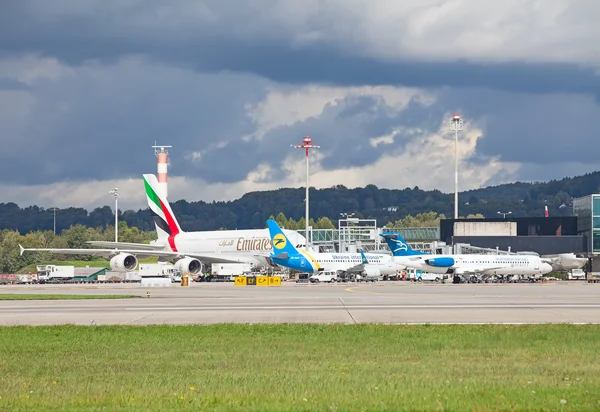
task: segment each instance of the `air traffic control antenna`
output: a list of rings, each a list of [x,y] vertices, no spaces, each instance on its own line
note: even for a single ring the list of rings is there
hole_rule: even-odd
[[[306,183],[305,206],[305,230],[306,228],[305,237],[305,250],[308,251],[308,247],[310,242],[309,227],[309,149],[314,148],[320,148],[320,146],[313,144],[312,140],[310,136],[305,136],[301,144],[297,145],[291,145],[292,147],[297,148],[305,148],[306,168]]]
[[[167,172],[168,166],[168,151],[167,149],[173,146],[163,146],[155,144],[155,145],[151,147],[155,149],[155,154],[158,158],[157,167],[157,175],[159,190],[162,192],[161,195],[166,200],[168,196],[168,190],[167,186],[168,180],[168,176]]]
[[[451,120],[450,125],[450,130],[455,131],[455,167],[454,198],[454,219],[458,219],[458,132],[463,130],[464,123],[459,114],[454,114]]]

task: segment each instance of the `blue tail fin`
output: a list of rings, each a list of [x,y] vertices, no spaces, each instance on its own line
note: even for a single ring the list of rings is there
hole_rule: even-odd
[[[405,256],[420,255],[425,253],[413,250],[408,244],[402,237],[401,235],[395,232],[386,232],[379,235],[385,239],[388,246],[392,252],[393,256]]]
[[[268,220],[267,222],[271,241],[272,245],[272,249],[271,256],[281,255],[282,253],[286,253],[291,256],[300,254],[295,247],[289,240],[278,225],[274,220]]]
[[[363,250],[361,248],[360,252],[362,260],[361,264],[365,265],[369,264],[369,263],[365,255]]]

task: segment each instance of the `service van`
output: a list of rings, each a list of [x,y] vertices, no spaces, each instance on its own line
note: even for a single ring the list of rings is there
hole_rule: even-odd
[[[420,282],[427,281],[437,282],[437,283],[441,282],[443,283],[445,279],[449,276],[445,274],[439,274],[424,272],[421,270],[416,270],[411,267],[408,271],[410,281]]]
[[[323,271],[312,275],[308,280],[312,283],[332,283],[340,281],[336,272],[327,271]]]

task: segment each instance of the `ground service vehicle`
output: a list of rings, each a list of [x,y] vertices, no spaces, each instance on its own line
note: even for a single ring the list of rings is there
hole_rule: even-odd
[[[67,266],[45,265],[38,265],[37,267],[38,279],[39,283],[43,283],[58,282],[68,280],[72,280],[75,276],[75,270],[74,266]]]
[[[333,283],[338,281],[338,276],[336,272],[327,272],[323,271],[325,272],[320,272],[311,276],[308,280],[312,283]]]

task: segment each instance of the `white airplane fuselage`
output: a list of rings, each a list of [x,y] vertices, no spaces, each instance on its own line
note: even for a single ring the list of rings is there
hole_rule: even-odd
[[[462,254],[463,255],[422,255],[394,257],[395,262],[431,273],[443,274],[452,272],[461,273],[476,273],[489,274],[494,273],[500,275],[523,275],[527,276],[536,275],[542,275],[552,271],[552,267],[549,263],[544,262],[537,256],[515,256]]]
[[[274,258],[275,263],[279,263],[290,268],[304,272],[335,271],[346,271],[351,268],[361,264],[362,258],[360,253],[307,253],[303,250],[299,250],[299,254],[288,258],[286,262]],[[382,275],[390,275],[402,270],[407,266],[392,261],[392,256],[384,254],[364,254],[368,261],[366,267],[366,271],[372,270],[377,271]]]
[[[165,250],[180,252],[183,255],[187,253],[217,255],[221,254],[226,255],[228,260],[243,263],[252,263],[258,266],[270,266],[270,260],[268,256],[272,249],[268,229],[252,229],[248,230],[234,230],[191,232],[185,232],[177,234],[165,244]],[[285,230],[286,236],[296,245],[304,245],[305,238],[295,231]],[[165,242],[158,242],[154,242],[161,245]],[[259,256],[260,252],[266,256]]]

